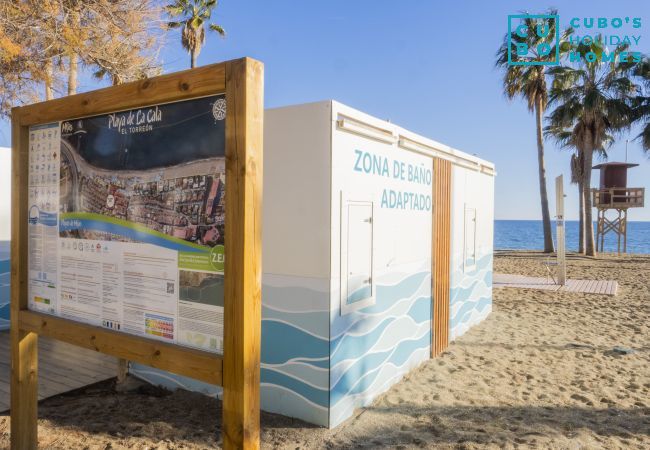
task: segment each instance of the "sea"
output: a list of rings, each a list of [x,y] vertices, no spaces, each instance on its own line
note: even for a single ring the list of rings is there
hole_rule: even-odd
[[[494,226],[494,249],[499,250],[543,250],[543,242],[542,221],[530,220],[496,220]],[[0,330],[7,329],[9,325],[9,306],[10,250],[8,241],[0,241]],[[641,254],[650,254],[650,222],[628,222],[628,232],[627,249],[628,253]],[[567,251],[578,251],[578,221],[566,221],[565,225],[566,229],[566,245]],[[609,234],[606,238],[604,252],[616,252],[618,247],[615,234]],[[555,222],[552,223],[554,241],[556,242],[555,229]]]
[[[496,220],[494,228],[494,248],[498,250],[543,250],[543,228],[541,220]],[[637,222],[627,221],[627,253],[650,254],[650,222]],[[578,221],[565,221],[566,251],[578,251],[579,225]],[[617,238],[615,233],[611,232],[605,237],[604,252],[617,252]],[[554,240],[556,243],[556,224],[552,220],[552,227]],[[596,224],[594,224],[594,232],[596,229]]]
[[[543,250],[542,220],[496,220],[494,227],[494,249],[499,250]],[[643,254],[650,254],[650,222],[639,222],[629,221],[628,225],[627,248],[628,253]],[[578,251],[578,221],[565,221],[567,251]],[[0,276],[6,268],[8,273],[9,241],[0,241]],[[606,236],[604,250],[606,252],[617,252],[616,234],[611,233]],[[556,243],[556,225],[552,220],[552,227],[554,240]],[[594,223],[594,231],[596,226]]]

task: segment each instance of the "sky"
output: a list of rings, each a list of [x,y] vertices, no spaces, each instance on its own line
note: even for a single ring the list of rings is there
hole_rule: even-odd
[[[380,0],[337,0],[319,1],[279,0],[221,0],[213,17],[228,33],[224,39],[211,32],[198,60],[199,66],[248,55],[265,63],[265,106],[269,108],[327,99],[333,99],[458,149],[494,162],[497,168],[495,211],[496,219],[540,219],[534,118],[522,100],[507,101],[502,92],[500,71],[494,68],[495,54],[507,30],[508,16],[522,11],[541,12],[550,7],[558,8],[562,29],[574,17],[642,17],[642,27],[634,32],[642,38],[634,49],[650,55],[650,1],[567,0],[548,3],[537,1],[497,1],[403,0],[399,2]],[[568,185],[570,152],[547,140],[545,144],[549,196],[552,216],[555,210],[554,177],[564,173],[566,196],[566,219],[577,219],[577,188]],[[620,136],[609,152],[611,162],[624,160],[627,139],[628,161],[641,164],[629,173],[628,186],[650,188],[650,161],[635,138],[640,130],[636,129]],[[176,31],[167,34],[161,56],[164,72],[171,72],[189,68],[189,57],[180,45],[180,33]],[[650,208],[631,210],[630,220],[650,220]],[[9,124],[0,123],[0,146],[10,146]],[[100,84],[84,75],[80,83],[80,91],[96,89]],[[632,30],[627,28],[617,34],[629,34]]]

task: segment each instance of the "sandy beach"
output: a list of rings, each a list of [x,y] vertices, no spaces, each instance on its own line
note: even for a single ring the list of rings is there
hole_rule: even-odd
[[[568,278],[617,280],[620,288],[616,297],[597,295],[511,289],[495,289],[493,311],[489,318],[453,343],[445,354],[420,366],[368,408],[356,411],[355,416],[331,431],[272,414],[262,414],[262,446],[268,448],[467,448],[650,448],[650,256],[601,256],[596,260],[573,256],[569,257]],[[71,394],[48,399],[39,405],[39,436],[42,449],[86,448],[91,449],[188,449],[211,448],[219,445],[220,402],[200,395],[182,391],[171,393],[144,385],[128,393],[115,393],[111,381]],[[513,252],[496,255],[494,272],[544,276],[543,257],[537,253]],[[10,420],[6,413],[0,416],[0,448],[8,447]],[[614,347],[632,350],[628,355],[614,351]]]

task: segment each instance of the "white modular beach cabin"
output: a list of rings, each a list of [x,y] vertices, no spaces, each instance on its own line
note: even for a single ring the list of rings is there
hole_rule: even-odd
[[[261,409],[297,418],[326,427],[334,427],[352,415],[355,408],[367,405],[401,378],[487,316],[492,308],[492,283],[494,166],[490,163],[415,134],[332,100],[268,110],[265,114],[264,159],[263,284],[261,391]],[[131,372],[152,382],[216,394],[218,389],[134,364]],[[446,170],[445,178],[436,180],[436,164]]]

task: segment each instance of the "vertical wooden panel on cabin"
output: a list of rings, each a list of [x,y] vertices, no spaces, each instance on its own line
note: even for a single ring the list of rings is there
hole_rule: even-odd
[[[227,192],[226,196],[225,275],[223,394],[223,442],[225,448],[259,448],[259,393],[260,371],[261,305],[261,216],[263,155],[262,151],[263,131],[263,64],[248,58],[226,63],[226,92],[227,106],[226,129],[226,174]]]
[[[28,231],[26,224],[28,204],[28,134],[27,127],[21,125],[19,109],[14,108],[12,112],[12,159],[11,250],[11,381],[11,449],[37,449],[37,404],[38,398],[37,373],[38,355],[37,351],[38,337],[36,333],[21,330],[19,326],[19,310],[27,308],[27,279],[28,269],[27,265]]]
[[[451,237],[451,162],[438,158],[434,158],[433,210],[432,269],[432,288],[433,300],[431,358],[437,356],[447,348],[449,340],[450,289]]]

